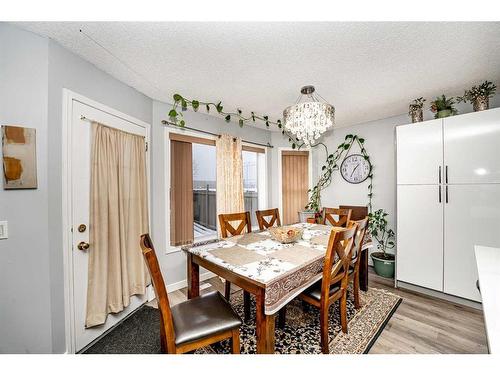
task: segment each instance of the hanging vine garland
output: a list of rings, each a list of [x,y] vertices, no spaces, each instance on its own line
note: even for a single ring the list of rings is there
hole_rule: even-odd
[[[371,165],[370,158],[364,146],[364,139],[356,135],[349,134],[345,136],[344,142],[339,145],[334,153],[330,154],[327,147],[324,143],[320,142],[310,146],[312,148],[322,145],[327,155],[325,164],[321,167],[321,173],[317,184],[311,189],[309,189],[310,196],[309,201],[305,208],[313,211],[319,213],[321,209],[321,191],[331,184],[333,172],[338,169],[338,162],[343,156],[347,156],[353,144],[357,144],[364,159],[370,163],[370,171],[368,177],[369,181],[368,190],[368,208],[370,213],[372,209],[373,185],[373,168]],[[174,105],[168,114],[170,121],[180,127],[184,127],[186,124],[182,112],[187,110],[189,106],[196,112],[200,107],[204,107],[208,113],[212,108],[229,123],[232,118],[236,118],[240,127],[249,122],[262,121],[268,129],[270,125],[274,125],[281,129],[282,134],[288,137],[288,141],[293,149],[299,149],[306,145],[284,129],[280,119],[273,121],[266,115],[260,115],[250,111],[250,116],[244,116],[242,111],[238,109],[234,112],[225,112],[221,100],[217,103],[213,102],[205,102],[194,99],[190,100],[178,94],[173,94]]]

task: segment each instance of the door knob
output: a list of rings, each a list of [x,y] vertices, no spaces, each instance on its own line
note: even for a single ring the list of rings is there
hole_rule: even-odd
[[[90,246],[89,243],[88,243],[81,241],[83,242],[81,242],[77,245],[78,249],[84,251],[82,250],[87,250],[89,247]]]

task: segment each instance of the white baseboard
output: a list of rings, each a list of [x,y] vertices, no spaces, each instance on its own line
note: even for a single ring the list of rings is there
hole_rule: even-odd
[[[187,287],[187,279],[185,279],[168,285],[167,284],[167,288],[168,292],[171,292]],[[212,272],[209,271],[202,274],[200,274],[200,282],[211,278],[217,276]]]
[[[482,310],[482,304],[478,302],[462,298],[444,293],[408,283],[401,281],[397,281],[397,288],[405,289],[424,294],[434,297],[438,298],[454,303],[470,307],[480,310]]]

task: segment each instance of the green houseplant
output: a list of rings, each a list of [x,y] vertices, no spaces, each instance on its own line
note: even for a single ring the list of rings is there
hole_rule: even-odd
[[[464,102],[469,102],[473,105],[473,109],[475,112],[489,109],[489,98],[495,95],[496,89],[496,85],[489,81],[484,81],[480,86],[474,86],[470,89],[465,91],[463,96],[457,98],[457,103]]]
[[[431,104],[430,110],[435,114],[434,118],[442,118],[457,114],[458,112],[454,107],[455,102],[453,97],[447,99],[444,94],[441,96],[436,98]]]
[[[374,264],[374,268],[376,273],[381,276],[391,278],[394,276],[395,260],[394,254],[388,253],[387,250],[395,248],[395,233],[392,229],[388,229],[387,214],[382,208],[368,214],[369,220],[368,229],[373,239],[377,240],[377,248],[379,251],[371,254],[371,257]]]

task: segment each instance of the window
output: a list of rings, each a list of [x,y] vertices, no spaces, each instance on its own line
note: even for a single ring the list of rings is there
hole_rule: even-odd
[[[179,246],[217,237],[216,176],[216,152],[215,141],[210,139],[170,133],[170,246]],[[253,224],[257,225],[255,210],[267,207],[265,150],[244,145],[242,153],[242,159],[245,210],[250,212]]]
[[[171,162],[170,175],[171,182],[170,191],[170,246],[178,246],[207,239],[216,237],[216,219],[216,162],[215,141],[208,139],[170,133],[171,150],[170,157]]]
[[[216,187],[216,151],[215,146],[203,144],[193,144],[192,152],[193,164],[192,162],[193,180],[193,220],[194,240],[195,242],[216,236],[217,232]]]
[[[254,227],[257,227],[255,210],[267,208],[266,175],[265,153],[263,149],[247,146],[243,146],[242,156],[243,174],[244,200],[244,205],[245,211],[250,211],[250,216]]]

